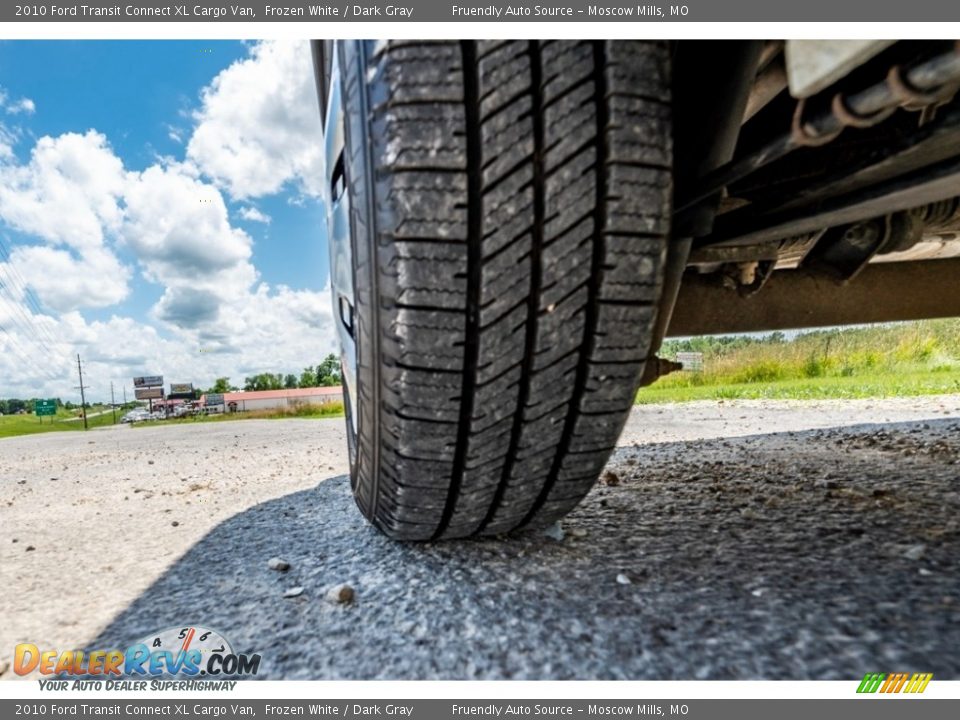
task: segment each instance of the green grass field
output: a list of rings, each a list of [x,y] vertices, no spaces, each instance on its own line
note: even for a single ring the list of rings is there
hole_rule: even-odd
[[[705,371],[699,373],[684,371],[671,374],[638,393],[637,402],[644,404],[719,399],[808,399],[910,396],[960,392],[960,320],[950,319],[801,333],[790,341],[781,337],[702,339],[666,343],[661,355],[673,359],[677,351],[702,351]]]
[[[39,433],[83,430],[83,422],[74,412],[61,409],[56,416],[46,416],[41,419],[34,415],[14,415],[0,416],[0,438]],[[88,418],[88,427],[100,427],[113,424],[112,413],[108,413]],[[95,407],[88,410],[88,414],[99,413],[110,408]],[[121,416],[123,411],[117,409],[117,421]]]
[[[138,423],[133,427],[151,427],[159,425],[239,421],[250,419],[317,418],[342,417],[344,412],[343,403],[335,402],[322,405],[304,405],[288,409],[255,411],[196,416]],[[83,422],[72,412],[60,410],[56,416],[41,419],[33,415],[20,415],[0,416],[0,438],[40,433],[83,430]],[[113,424],[113,415],[109,411],[105,414],[92,417],[88,416],[88,424],[91,428],[107,426]],[[109,409],[97,407],[88,411],[91,414]],[[118,423],[124,411],[117,409]]]

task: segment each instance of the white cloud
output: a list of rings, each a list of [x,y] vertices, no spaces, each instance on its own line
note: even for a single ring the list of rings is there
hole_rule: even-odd
[[[249,57],[222,71],[204,92],[183,162],[161,157],[143,171],[128,170],[103,135],[94,130],[38,139],[27,161],[18,161],[11,148],[21,136],[0,126],[0,220],[29,240],[15,235],[8,267],[0,263],[0,273],[15,272],[53,315],[32,314],[25,298],[8,292],[2,304],[29,322],[6,322],[7,335],[0,333],[0,396],[75,396],[75,353],[81,352],[92,399],[106,399],[112,379],[119,390],[136,374],[162,373],[170,380],[206,385],[224,374],[240,384],[245,375],[263,371],[298,372],[304,365],[317,363],[334,348],[329,291],[300,290],[263,284],[253,263],[253,238],[232,224],[223,192],[235,199],[253,198],[291,188],[303,198],[319,194],[320,125],[307,43],[267,42],[252,46]],[[162,288],[162,295],[143,320],[116,315],[108,320],[90,321],[81,314],[81,308],[113,306],[128,298],[134,271],[116,253],[129,251],[141,276]],[[270,224],[272,218],[250,203],[235,210],[237,219]],[[55,358],[39,347],[53,337]],[[178,127],[168,126],[171,140],[185,138]],[[0,109],[12,107],[0,88]],[[20,113],[32,111],[21,102]]]
[[[197,125],[188,144],[187,155],[205,173],[237,199],[262,196],[278,192],[286,183],[293,182],[302,193],[318,196],[320,191],[322,151],[321,124],[313,77],[309,45],[306,41],[264,41],[252,46],[249,57],[236,62],[221,72],[203,92],[201,108],[193,114]]]
[[[226,205],[218,189],[189,174],[189,169],[179,165],[166,167],[153,166],[132,178],[126,193],[126,220],[121,232],[125,242],[135,253],[147,279],[165,286],[164,294],[152,311],[155,317],[180,329],[194,329],[218,321],[221,304],[244,296],[258,276],[251,262],[252,240],[244,231],[230,225]]]
[[[90,249],[79,256],[68,250],[43,246],[26,246],[20,245],[11,250],[10,264],[28,286],[32,288],[46,306],[59,312],[66,312],[81,307],[105,307],[117,304],[129,295],[130,269],[120,263],[114,254],[103,248]]]
[[[23,113],[27,115],[33,114],[36,109],[35,103],[32,99],[24,97],[17,100],[11,101],[7,92],[0,86],[0,107],[8,114],[18,114]]]
[[[183,331],[165,337],[155,327],[128,317],[114,316],[104,321],[87,321],[78,311],[68,312],[55,318],[43,316],[50,333],[58,340],[50,354],[17,326],[11,326],[10,335],[0,334],[0,397],[60,397],[77,403],[75,353],[82,355],[87,396],[92,401],[108,400],[111,380],[119,400],[125,387],[132,399],[132,376],[157,373],[163,374],[167,382],[191,382],[200,387],[209,387],[217,376],[226,376],[241,385],[245,376],[260,372],[299,373],[304,366],[318,364],[327,353],[334,351],[329,291],[296,291],[281,286],[275,291],[261,284],[253,293],[231,305],[221,324],[199,331]]]
[[[113,253],[107,241],[108,234],[119,228],[123,214],[121,201],[127,180],[122,163],[115,155],[103,135],[91,130],[84,134],[68,133],[55,138],[45,136],[38,140],[27,163],[19,164],[13,154],[0,153],[0,220],[20,232],[46,242],[46,245],[18,245],[12,253],[10,262],[46,305],[60,311],[84,307],[102,307],[116,303],[127,296],[130,272]]]
[[[0,165],[0,218],[16,229],[55,244],[66,244],[80,251],[102,246],[106,231],[117,228],[123,215],[118,201],[123,194],[126,178],[121,160],[113,153],[104,135],[91,130],[84,134],[67,133],[55,138],[47,136],[40,138],[33,149],[29,162],[21,166],[11,161]]]
[[[122,234],[127,243],[136,251],[138,258],[156,278],[165,281],[186,275],[192,281],[201,280],[209,274],[248,260],[251,254],[251,239],[245,232],[230,225],[224,200],[216,188],[182,171],[180,166],[154,166],[132,177],[125,192],[126,214]]]
[[[271,217],[254,207],[247,206],[240,209],[239,214],[242,219],[249,221],[267,224],[271,223]]]
[[[23,113],[29,115],[33,114],[35,112],[36,108],[34,101],[28,98],[23,98],[18,101],[7,105],[6,112],[10,114],[16,114]]]

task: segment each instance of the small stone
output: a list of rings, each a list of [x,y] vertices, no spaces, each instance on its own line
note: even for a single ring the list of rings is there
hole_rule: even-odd
[[[934,575],[932,571],[926,568],[920,568],[918,571],[919,575],[926,577],[929,576]]]
[[[337,604],[346,604],[352,602],[354,598],[354,589],[350,586],[346,584],[339,584],[329,589],[325,595],[325,599],[329,602]]]
[[[179,526],[179,522],[174,520],[174,521],[170,522],[173,527],[177,527]]]
[[[558,542],[561,542],[564,538],[565,534],[560,522],[556,522],[544,529],[543,533],[545,536]]]
[[[614,472],[610,470],[605,470],[601,477],[601,482],[610,487],[617,486],[620,484],[620,479],[618,475]]]
[[[908,547],[903,553],[904,558],[915,561],[920,559],[924,555],[926,547],[925,544],[919,544]]]
[[[751,593],[754,597],[761,597],[765,592],[766,591],[762,588],[758,588],[751,591]]]
[[[282,559],[277,557],[272,557],[268,562],[268,568],[272,570],[281,572],[289,570],[290,566],[290,563]]]
[[[154,463],[154,461],[152,460],[148,460],[148,464],[151,465],[155,464]]]
[[[619,573],[616,577],[617,583],[623,585],[631,585],[632,583],[631,579],[625,574]]]
[[[572,537],[581,538],[587,537],[588,533],[586,529],[580,528],[574,528],[571,532]]]
[[[34,546],[30,545],[28,545],[25,549],[26,552],[35,551],[36,548]]]
[[[303,594],[305,588],[298,586],[287,589],[283,594],[283,598],[294,598],[299,596]]]

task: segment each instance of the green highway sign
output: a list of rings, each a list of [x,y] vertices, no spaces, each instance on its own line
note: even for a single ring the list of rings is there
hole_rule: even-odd
[[[56,400],[52,399],[47,400],[36,400],[35,405],[35,414],[38,416],[42,416],[47,415],[51,416],[56,414]]]

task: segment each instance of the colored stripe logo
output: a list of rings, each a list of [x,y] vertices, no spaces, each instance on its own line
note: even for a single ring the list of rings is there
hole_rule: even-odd
[[[887,694],[900,693],[918,694],[923,693],[933,676],[933,673],[894,673],[890,674],[878,673],[866,673],[856,692],[868,694],[875,693]]]

